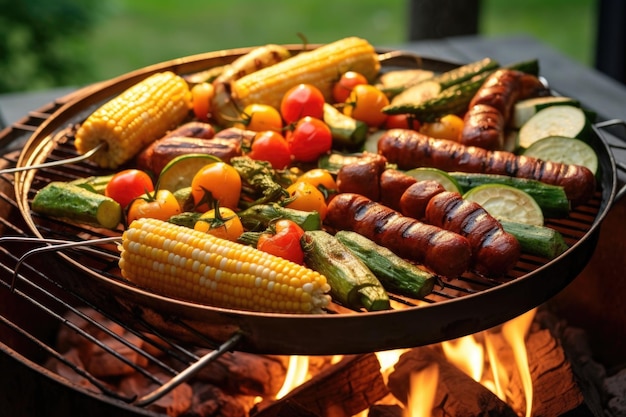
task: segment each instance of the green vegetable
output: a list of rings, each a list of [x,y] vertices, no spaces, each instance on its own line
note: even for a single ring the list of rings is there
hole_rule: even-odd
[[[528,120],[519,130],[519,137],[520,147],[527,148],[537,141],[550,136],[558,136],[585,140],[588,134],[590,127],[586,112],[579,107],[568,105],[560,105],[558,106],[550,106],[539,111]]]
[[[598,169],[598,156],[592,147],[584,141],[574,138],[555,136],[550,136],[536,141],[523,151],[523,155],[543,160],[548,161],[585,166],[595,175]]]
[[[364,142],[368,133],[368,127],[366,123],[345,115],[332,105],[325,102],[323,117],[324,121],[329,127],[331,131],[334,146],[338,148],[355,149],[361,146]]]
[[[411,68],[409,69],[400,69],[388,71],[381,74],[378,79],[376,85],[381,91],[383,91],[391,97],[410,87],[435,76],[433,71],[416,68]]]
[[[91,191],[100,194],[104,195],[107,185],[113,176],[115,174],[108,174],[110,175],[96,176],[91,176],[77,179],[70,182],[71,184],[80,186],[86,188]]]
[[[545,108],[556,105],[569,105],[577,107],[581,107],[579,101],[572,98],[560,96],[548,96],[546,97],[536,97],[523,100],[520,101],[515,104],[512,119],[512,127],[519,129],[523,125],[533,116],[539,111]]]
[[[230,163],[238,172],[242,180],[242,193],[246,195],[253,202],[243,201],[240,203],[245,206],[250,206],[258,204],[265,204],[279,201],[283,198],[289,197],[289,193],[281,185],[275,177],[275,172],[269,162],[255,160],[247,156],[239,156],[230,159]]]
[[[332,151],[329,153],[321,156],[318,160],[318,167],[326,170],[335,176],[343,166],[360,161],[367,161],[368,159],[373,157],[373,152],[347,153],[336,151]]]
[[[334,236],[360,259],[361,259],[380,281],[387,290],[414,298],[421,298],[431,293],[436,280],[436,275],[428,271],[422,269],[416,265],[398,256],[388,249],[355,232],[349,231],[339,231]]]
[[[193,229],[195,224],[203,213],[186,211],[179,214],[173,216],[168,219],[168,222],[174,224],[181,226],[187,227]]]
[[[559,232],[549,227],[543,226],[537,226],[508,221],[506,220],[499,220],[505,231],[514,236],[520,244],[522,252],[528,254],[550,259],[555,258],[567,250],[568,246],[563,237]]]
[[[311,212],[284,207],[277,203],[271,204],[260,204],[252,206],[244,210],[237,212],[246,230],[254,231],[265,230],[272,221],[282,218],[292,220],[305,230],[316,230],[321,229],[322,221],[318,212]]]
[[[471,189],[486,184],[497,184],[508,185],[522,190],[531,195],[540,207],[545,217],[558,218],[568,217],[571,206],[563,188],[559,186],[546,184],[539,181],[502,175],[458,172],[452,172],[448,174],[453,177],[462,189],[462,195]]]
[[[440,84],[442,90],[443,90],[471,79],[477,75],[487,71],[491,72],[499,67],[499,63],[488,57],[453,69],[442,73],[432,78],[431,81],[434,81]]]
[[[115,228],[120,222],[122,218],[122,208],[117,202],[110,198],[75,184],[63,182],[51,182],[37,192],[31,204],[32,210],[40,214],[52,217],[65,219],[73,222],[84,223],[110,229]]]
[[[357,309],[364,308],[368,311],[386,310],[390,308],[388,294],[380,282],[368,267],[334,236],[322,230],[305,232],[301,241],[304,252],[306,265],[326,276],[331,288],[330,294],[336,301],[350,308]]]

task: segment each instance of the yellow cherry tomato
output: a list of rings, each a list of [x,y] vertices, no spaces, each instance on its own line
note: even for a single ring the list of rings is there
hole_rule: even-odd
[[[177,199],[171,191],[162,189],[152,193],[147,193],[133,200],[130,204],[127,215],[127,219],[128,223],[140,218],[153,218],[161,220],[166,220],[175,215],[181,213],[181,209]]]
[[[263,104],[251,104],[246,106],[240,116],[241,120],[240,122],[235,123],[234,127],[259,132],[270,130],[277,132],[281,132],[283,127],[282,117],[277,109],[269,105]]]
[[[211,110],[211,104],[214,94],[214,88],[212,84],[207,82],[193,85],[191,91],[193,112],[197,119],[203,121],[208,121]]]
[[[235,242],[244,231],[242,223],[237,214],[231,209],[224,207],[220,207],[219,210],[212,209],[202,214],[196,222],[193,229],[204,232],[220,238],[230,240]]]
[[[363,122],[372,127],[379,127],[385,122],[388,116],[381,110],[389,104],[389,100],[385,93],[373,85],[367,84],[359,84],[354,86],[347,100],[346,99],[343,111],[346,115]]]
[[[200,169],[193,177],[191,187],[191,191],[197,211],[202,212],[210,210],[216,200],[220,207],[226,207],[235,210],[238,205],[241,192],[242,183],[239,174],[234,167],[224,162],[213,162]]]
[[[327,206],[324,194],[315,186],[305,181],[296,181],[287,188],[289,195],[295,199],[285,206],[297,210],[307,211],[309,212],[316,211],[319,213],[321,219],[324,220],[327,210]]]
[[[298,177],[296,181],[306,182],[314,186],[320,190],[324,195],[326,199],[337,192],[337,185],[335,180],[328,170],[320,168],[315,168],[305,172]]]
[[[423,123],[420,129],[420,132],[426,135],[434,138],[454,140],[454,141],[458,141],[464,125],[463,119],[457,115],[451,114],[442,117],[435,122]]]

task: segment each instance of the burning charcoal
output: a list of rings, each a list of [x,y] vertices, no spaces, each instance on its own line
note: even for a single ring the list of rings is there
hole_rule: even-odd
[[[193,394],[190,386],[186,383],[182,383],[171,391],[147,406],[147,410],[167,415],[170,417],[179,417],[191,407]],[[135,395],[141,397],[155,390],[158,386],[139,373],[134,373],[121,380],[118,389],[124,395],[131,397]],[[155,374],[161,381],[166,381],[171,377],[155,372]]]
[[[213,385],[205,383],[195,383],[193,386],[193,396],[191,405],[188,410],[181,417],[247,417],[248,413],[252,406],[253,398],[246,399],[243,397],[236,397],[227,394],[219,388]]]
[[[93,375],[99,378],[126,375],[135,371],[133,367],[94,344],[91,354],[85,361],[86,369]],[[147,358],[141,355],[126,345],[115,339],[109,337],[101,340],[102,343],[108,346],[120,355],[128,359],[130,363],[142,367],[147,366]],[[125,339],[136,345],[141,343],[141,339],[130,333],[126,333]]]

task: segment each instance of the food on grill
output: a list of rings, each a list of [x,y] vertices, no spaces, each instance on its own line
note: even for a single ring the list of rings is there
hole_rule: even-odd
[[[422,166],[433,167],[447,171],[460,171],[474,173],[498,174],[531,179],[563,187],[568,197],[572,202],[579,203],[585,202],[592,196],[595,189],[595,178],[593,173],[583,166],[544,161],[504,151],[491,151],[477,147],[466,146],[453,141],[441,139],[434,139],[414,131],[398,129],[388,131],[380,137],[378,144],[380,153],[386,157],[389,162],[397,164],[400,169],[409,169]]]
[[[356,149],[364,143],[368,133],[368,128],[367,124],[344,114],[329,102],[324,104],[323,120],[330,128],[334,146],[340,149]]]
[[[431,199],[436,195],[447,190],[437,180],[419,180],[408,187],[401,196],[399,204],[400,212],[404,215],[423,221],[426,213],[426,209]]]
[[[382,172],[379,179],[380,193],[380,202],[385,205],[395,210],[400,210],[400,203],[403,193],[413,184],[418,180],[408,174],[404,171],[397,170],[393,168],[388,168]]]
[[[526,149],[538,140],[552,136],[558,136],[572,138],[585,139],[589,128],[589,121],[584,110],[579,107],[567,105],[551,106],[541,110],[529,119],[519,130],[519,146]]]
[[[219,307],[268,312],[303,314],[322,313],[330,301],[328,281],[321,273],[244,245],[215,237],[208,234],[159,220],[143,218],[132,222],[123,235],[119,265],[124,278],[152,291],[167,296]]]
[[[245,54],[237,58],[231,63],[225,66],[221,74],[217,76],[212,84],[216,85],[229,83],[268,66],[275,64],[291,57],[291,52],[283,46],[274,44],[268,44],[254,48]]]
[[[246,229],[255,231],[264,230],[276,219],[287,219],[292,221],[305,230],[317,230],[322,228],[322,221],[320,215],[317,211],[306,211],[284,207],[276,202],[271,204],[260,204],[254,205],[244,210],[239,211],[238,213]]]
[[[370,199],[377,201],[380,199],[380,189],[378,180],[386,167],[386,159],[382,155],[372,154],[367,155],[353,162],[343,165],[339,170],[337,174],[337,185],[339,193],[355,193],[360,194]]]
[[[198,121],[190,121],[183,124],[167,132],[161,139],[165,138],[176,137],[184,137],[195,138],[210,139],[214,137],[216,132],[214,126],[209,123]]]
[[[500,69],[491,74],[480,87],[472,99],[464,118],[464,126],[459,139],[460,143],[470,146],[477,146],[492,150],[502,149],[505,142],[505,129],[509,125],[515,103],[521,98],[529,98],[521,95],[526,94],[534,95],[542,90],[543,86],[537,77],[531,76],[526,76],[526,87],[522,89],[523,72],[509,69]],[[533,81],[537,87],[531,86]]]
[[[522,223],[540,226],[544,224],[544,217],[541,209],[532,196],[524,191],[508,185],[498,184],[486,184],[471,189],[462,196],[466,200],[476,202],[494,217],[498,219],[505,219]]]
[[[355,232],[343,230],[336,233],[335,237],[342,243],[368,267],[380,281],[387,290],[403,295],[416,298],[421,298],[431,293],[435,285],[436,275],[398,256],[390,250]]]
[[[520,128],[533,116],[539,111],[545,108],[556,105],[568,105],[580,107],[580,102],[577,100],[569,97],[559,96],[545,96],[543,97],[535,97],[521,100],[516,103],[514,107],[511,123],[511,126],[516,129]]]
[[[122,209],[119,203],[107,196],[91,191],[85,187],[65,182],[51,182],[37,192],[31,203],[31,207],[34,212],[51,217],[64,219],[73,222],[83,223],[110,229],[117,228],[122,218]]]
[[[159,172],[157,186],[160,189],[165,189],[174,192],[191,186],[192,180],[195,174],[203,167],[213,162],[221,161],[221,159],[211,154],[199,153],[192,152],[179,155],[170,160]]]
[[[549,136],[535,142],[523,151],[523,155],[543,160],[584,166],[589,169],[592,173],[596,174],[598,169],[598,156],[590,145],[582,140],[575,138],[556,136]]]
[[[459,234],[468,239],[472,249],[472,270],[480,274],[491,277],[497,277],[505,274],[511,270],[517,262],[521,254],[521,248],[515,237],[504,231],[497,219],[492,216],[479,204],[463,198],[459,193],[445,191],[432,197],[426,208],[425,215],[425,222]]]
[[[368,311],[376,311],[390,309],[388,294],[378,279],[362,260],[351,252],[347,247],[331,234],[322,230],[316,231],[306,231],[301,239],[301,244],[304,251],[304,261],[307,266],[319,272],[327,278],[330,285],[330,293],[333,299],[350,308],[357,310],[363,308]]]
[[[500,219],[500,223],[505,231],[516,237],[522,252],[524,253],[541,257],[548,259],[553,259],[566,251],[569,248],[561,233],[549,227],[532,225]]]
[[[349,70],[356,71],[362,74],[371,82],[378,74],[380,67],[378,56],[373,46],[365,40],[357,37],[348,37],[335,42],[324,45],[312,50],[301,52],[283,61],[256,71],[229,83],[229,87],[217,90],[212,104],[213,114],[222,124],[228,125],[239,116],[240,110],[253,103],[268,104],[279,110],[282,97],[290,88],[302,83],[315,85],[321,90],[327,101],[331,102],[333,84],[339,75]]]
[[[336,196],[330,201],[325,221],[327,225],[337,230],[352,230],[391,250],[398,255],[422,264],[435,273],[448,277],[455,277],[460,275],[469,268],[471,257],[471,248],[467,239],[457,234],[403,215],[398,212],[379,203],[357,194],[345,193]]]
[[[457,182],[455,178],[449,173],[436,168],[426,167],[422,167],[411,169],[405,172],[405,174],[414,178],[417,180],[432,180],[436,181],[442,185],[446,191],[461,192],[460,186]]]
[[[566,217],[570,212],[570,203],[564,190],[563,187],[549,184],[535,180],[530,179],[513,177],[505,175],[456,172],[450,172],[449,175],[454,178],[456,182],[461,188],[461,194],[466,193],[473,188],[483,185],[490,184],[499,184],[511,186],[527,193],[535,200],[540,207],[545,217],[560,218]]]
[[[78,152],[83,154],[104,143],[104,147],[91,157],[100,167],[114,169],[129,161],[145,146],[163,136],[168,130],[176,127],[190,114],[190,93],[187,83],[184,79],[170,71],[166,71],[154,74],[136,84],[103,105],[89,116],[80,126],[75,135],[75,145]]]

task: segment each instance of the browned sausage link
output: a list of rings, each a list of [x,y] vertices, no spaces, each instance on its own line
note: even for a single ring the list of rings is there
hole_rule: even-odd
[[[590,170],[582,166],[543,161],[537,159],[502,151],[490,151],[477,147],[466,146],[454,141],[442,139],[435,139],[411,130],[400,129],[388,130],[378,141],[378,151],[387,158],[388,162],[397,164],[398,168],[405,170],[422,166],[438,168],[447,171],[458,171],[474,173],[491,173],[533,179],[554,185],[563,186],[567,196],[575,204],[582,203],[591,198],[595,189],[595,177]]]
[[[215,134],[215,129],[211,124],[197,121],[191,121],[193,122],[188,122],[167,133],[163,138],[174,137],[187,137],[196,138],[211,139]]]
[[[342,166],[338,172],[336,180],[339,193],[347,192],[360,194],[378,202],[380,198],[380,188],[378,180],[386,166],[386,159],[381,155],[372,153],[370,157],[364,158],[352,163],[347,164]]]
[[[521,100],[534,97],[547,96],[553,94],[548,87],[542,83],[540,79],[534,75],[525,73],[520,77],[520,91],[519,95],[518,100]]]
[[[478,204],[464,199],[459,193],[446,191],[433,196],[426,208],[425,222],[462,235],[468,239],[472,248],[472,269],[479,274],[490,277],[499,277],[510,271],[516,265],[521,253],[520,246],[516,238],[504,231],[499,222]]]
[[[400,201],[403,194],[409,187],[417,181],[415,178],[401,171],[392,168],[388,168],[382,173],[379,180],[380,190],[380,203],[396,210],[400,210]]]
[[[406,190],[402,195],[400,201],[400,212],[404,215],[415,218],[419,220],[423,220],[426,213],[426,208],[433,197],[445,191],[445,189],[439,182],[432,180],[423,180],[415,183],[406,189]]]
[[[463,128],[460,137],[460,142],[467,145],[476,146],[487,149],[500,149],[504,146],[505,135],[506,119],[495,107],[485,104],[477,104],[469,109],[469,111],[464,115]]]
[[[459,141],[465,145],[482,147],[486,149],[499,149],[503,147],[505,128],[511,114],[513,106],[517,100],[520,92],[521,84],[520,79],[523,73],[508,69],[500,69],[489,76],[473,97],[469,105],[469,109],[464,118],[464,126]]]
[[[334,197],[329,204],[325,220],[325,224],[337,230],[352,230],[388,248],[400,256],[421,263],[436,273],[448,277],[456,277],[466,271],[469,267],[471,256],[471,248],[467,239],[457,234],[432,225],[425,224],[409,217],[403,216],[398,212],[358,194],[344,193]]]

